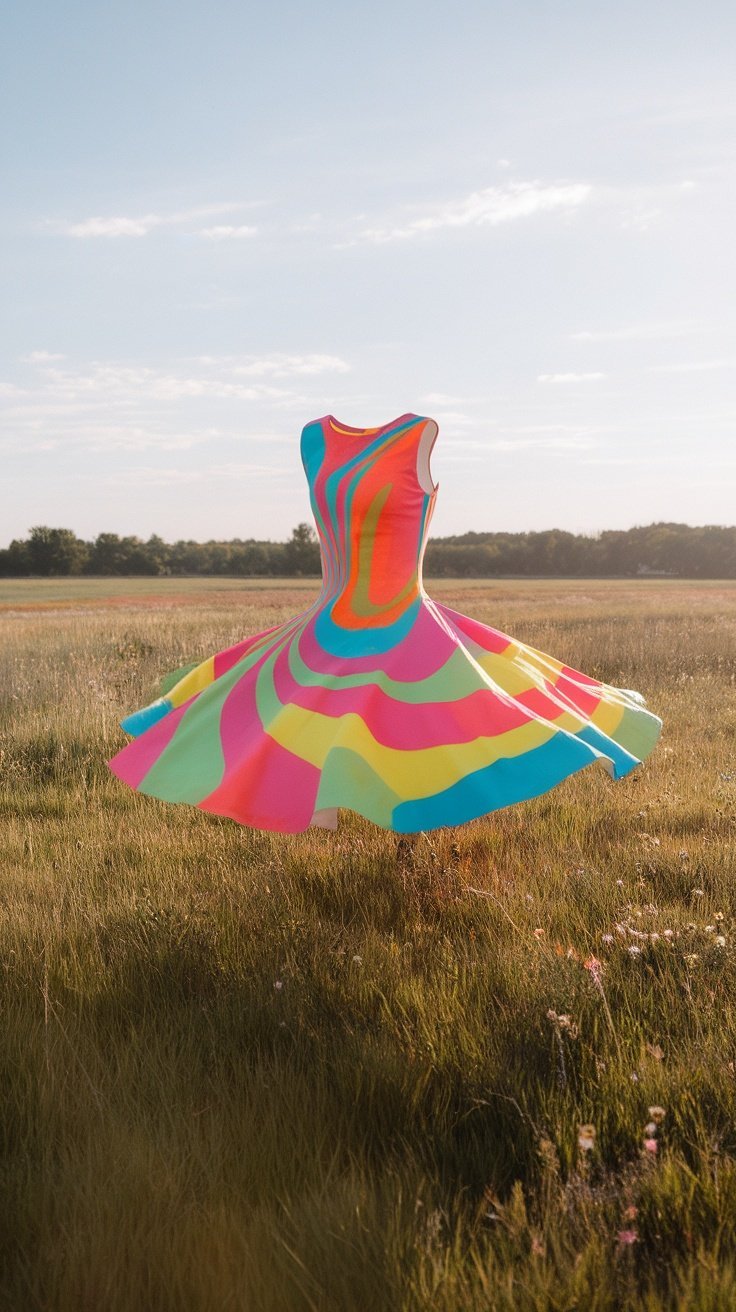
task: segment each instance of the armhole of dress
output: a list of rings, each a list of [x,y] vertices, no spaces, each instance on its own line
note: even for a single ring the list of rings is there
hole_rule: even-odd
[[[433,447],[438,435],[438,424],[430,418],[425,424],[417,449],[416,475],[420,486],[427,495],[433,495],[437,490],[439,484],[433,482],[430,466],[430,458]]]

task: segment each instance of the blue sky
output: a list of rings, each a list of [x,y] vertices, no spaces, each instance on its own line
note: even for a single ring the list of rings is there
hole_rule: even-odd
[[[436,417],[440,427],[431,467],[441,486],[432,531],[624,528],[661,519],[698,523],[736,523],[736,265],[733,252],[736,22],[731,4],[490,2],[251,3],[29,3],[3,18],[1,92],[3,177],[0,350],[1,546],[41,523],[72,528],[85,539],[104,531],[175,538],[285,537],[296,522],[312,518],[297,445],[303,424],[327,411],[352,426],[380,425],[406,411]]]

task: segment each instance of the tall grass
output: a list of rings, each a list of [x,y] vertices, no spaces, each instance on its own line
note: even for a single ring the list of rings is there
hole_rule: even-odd
[[[117,720],[151,698],[159,675],[295,613],[292,591],[208,596],[183,608],[105,607],[6,613],[0,657],[0,927],[1,1249],[0,1308],[88,1312],[241,1309],[245,1312],[474,1312],[519,1309],[730,1309],[736,1306],[736,856],[736,587],[566,583],[479,588],[443,587],[441,599],[611,682],[640,689],[666,724],[660,744],[646,765],[618,784],[594,766],[545,796],[453,830],[400,839],[343,810],[339,830],[276,836],[131,792],[103,764],[125,740]]]

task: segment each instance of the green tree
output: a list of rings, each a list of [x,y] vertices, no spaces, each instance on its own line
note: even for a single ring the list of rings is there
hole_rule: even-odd
[[[306,523],[301,523],[293,529],[291,537],[286,545],[285,556],[285,566],[287,573],[299,575],[312,575],[321,573],[320,555],[318,539],[314,529]]]
[[[30,531],[30,537],[28,541],[28,556],[31,573],[44,576],[57,575],[77,575],[82,573],[88,557],[89,549],[87,544],[76,537],[73,531],[65,528],[53,528],[46,526],[35,526]]]

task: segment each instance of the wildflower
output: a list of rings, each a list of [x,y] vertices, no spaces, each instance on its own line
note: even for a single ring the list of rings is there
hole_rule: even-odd
[[[602,935],[602,942],[606,944],[610,944],[614,942],[614,937],[611,933],[607,933]]]
[[[656,1123],[654,1121],[650,1121],[645,1127],[645,1134],[647,1137],[652,1138],[656,1135],[657,1127]]]
[[[630,1076],[630,1079],[634,1082],[638,1082],[639,1080],[639,1076],[637,1072],[632,1072]]]
[[[652,1120],[658,1125],[662,1123],[666,1115],[666,1109],[660,1106],[656,1105],[648,1107],[648,1114]]]
[[[578,1025],[572,1018],[570,1014],[558,1014],[553,1009],[549,1009],[547,1013],[547,1018],[560,1030],[564,1030],[568,1032],[571,1038],[576,1038],[578,1033]]]
[[[362,964],[362,958],[361,956],[356,954],[352,958],[353,963],[360,964]]]
[[[651,932],[649,936],[651,942],[655,942],[659,940],[660,936],[659,932]]]
[[[715,933],[716,929],[715,925],[708,925],[704,927],[706,933]]]
[[[281,990],[283,986],[282,980],[278,980],[274,982],[274,988],[277,990]]]
[[[631,1221],[635,1219],[638,1214],[638,1207],[635,1205],[630,1205],[625,1210],[623,1214],[623,1219],[626,1221]]]
[[[619,1244],[623,1246],[630,1245],[636,1242],[638,1237],[637,1232],[632,1229],[624,1229],[617,1232],[617,1240]]]
[[[692,891],[692,895],[696,897],[700,897],[704,896],[704,890],[701,888],[695,888],[690,891]]]
[[[634,957],[641,955],[641,949],[636,945],[628,945],[628,951],[631,956]]]
[[[543,1256],[545,1252],[544,1244],[538,1236],[534,1234],[531,1244],[531,1250],[534,1255]]]
[[[684,959],[686,965],[692,968],[696,965],[699,959],[699,954],[695,953],[685,954]]]
[[[643,1145],[645,1151],[653,1155],[656,1155],[658,1151],[657,1139],[650,1137],[645,1137]]]
[[[556,1148],[553,1142],[545,1136],[541,1136],[538,1143],[538,1152],[546,1170],[554,1172],[559,1171],[559,1160]]]
[[[621,879],[617,879],[616,882],[617,887],[623,888],[625,882]]]
[[[674,931],[668,928],[663,931],[663,935],[665,939],[671,940],[674,936]]]
[[[591,956],[583,962],[584,967],[590,974],[596,984],[600,983],[600,979],[603,968],[603,963],[594,956]]]
[[[533,934],[534,938],[538,941],[544,936],[544,929],[540,927],[534,928]]]
[[[717,935],[715,939],[715,945],[721,947],[725,946],[726,942],[725,936],[721,935]]]
[[[595,1127],[591,1124],[584,1124],[579,1127],[578,1144],[580,1148],[583,1152],[591,1151],[594,1147],[596,1134]]]
[[[719,911],[714,914],[714,920],[718,923],[722,923],[724,919],[724,913]]]

